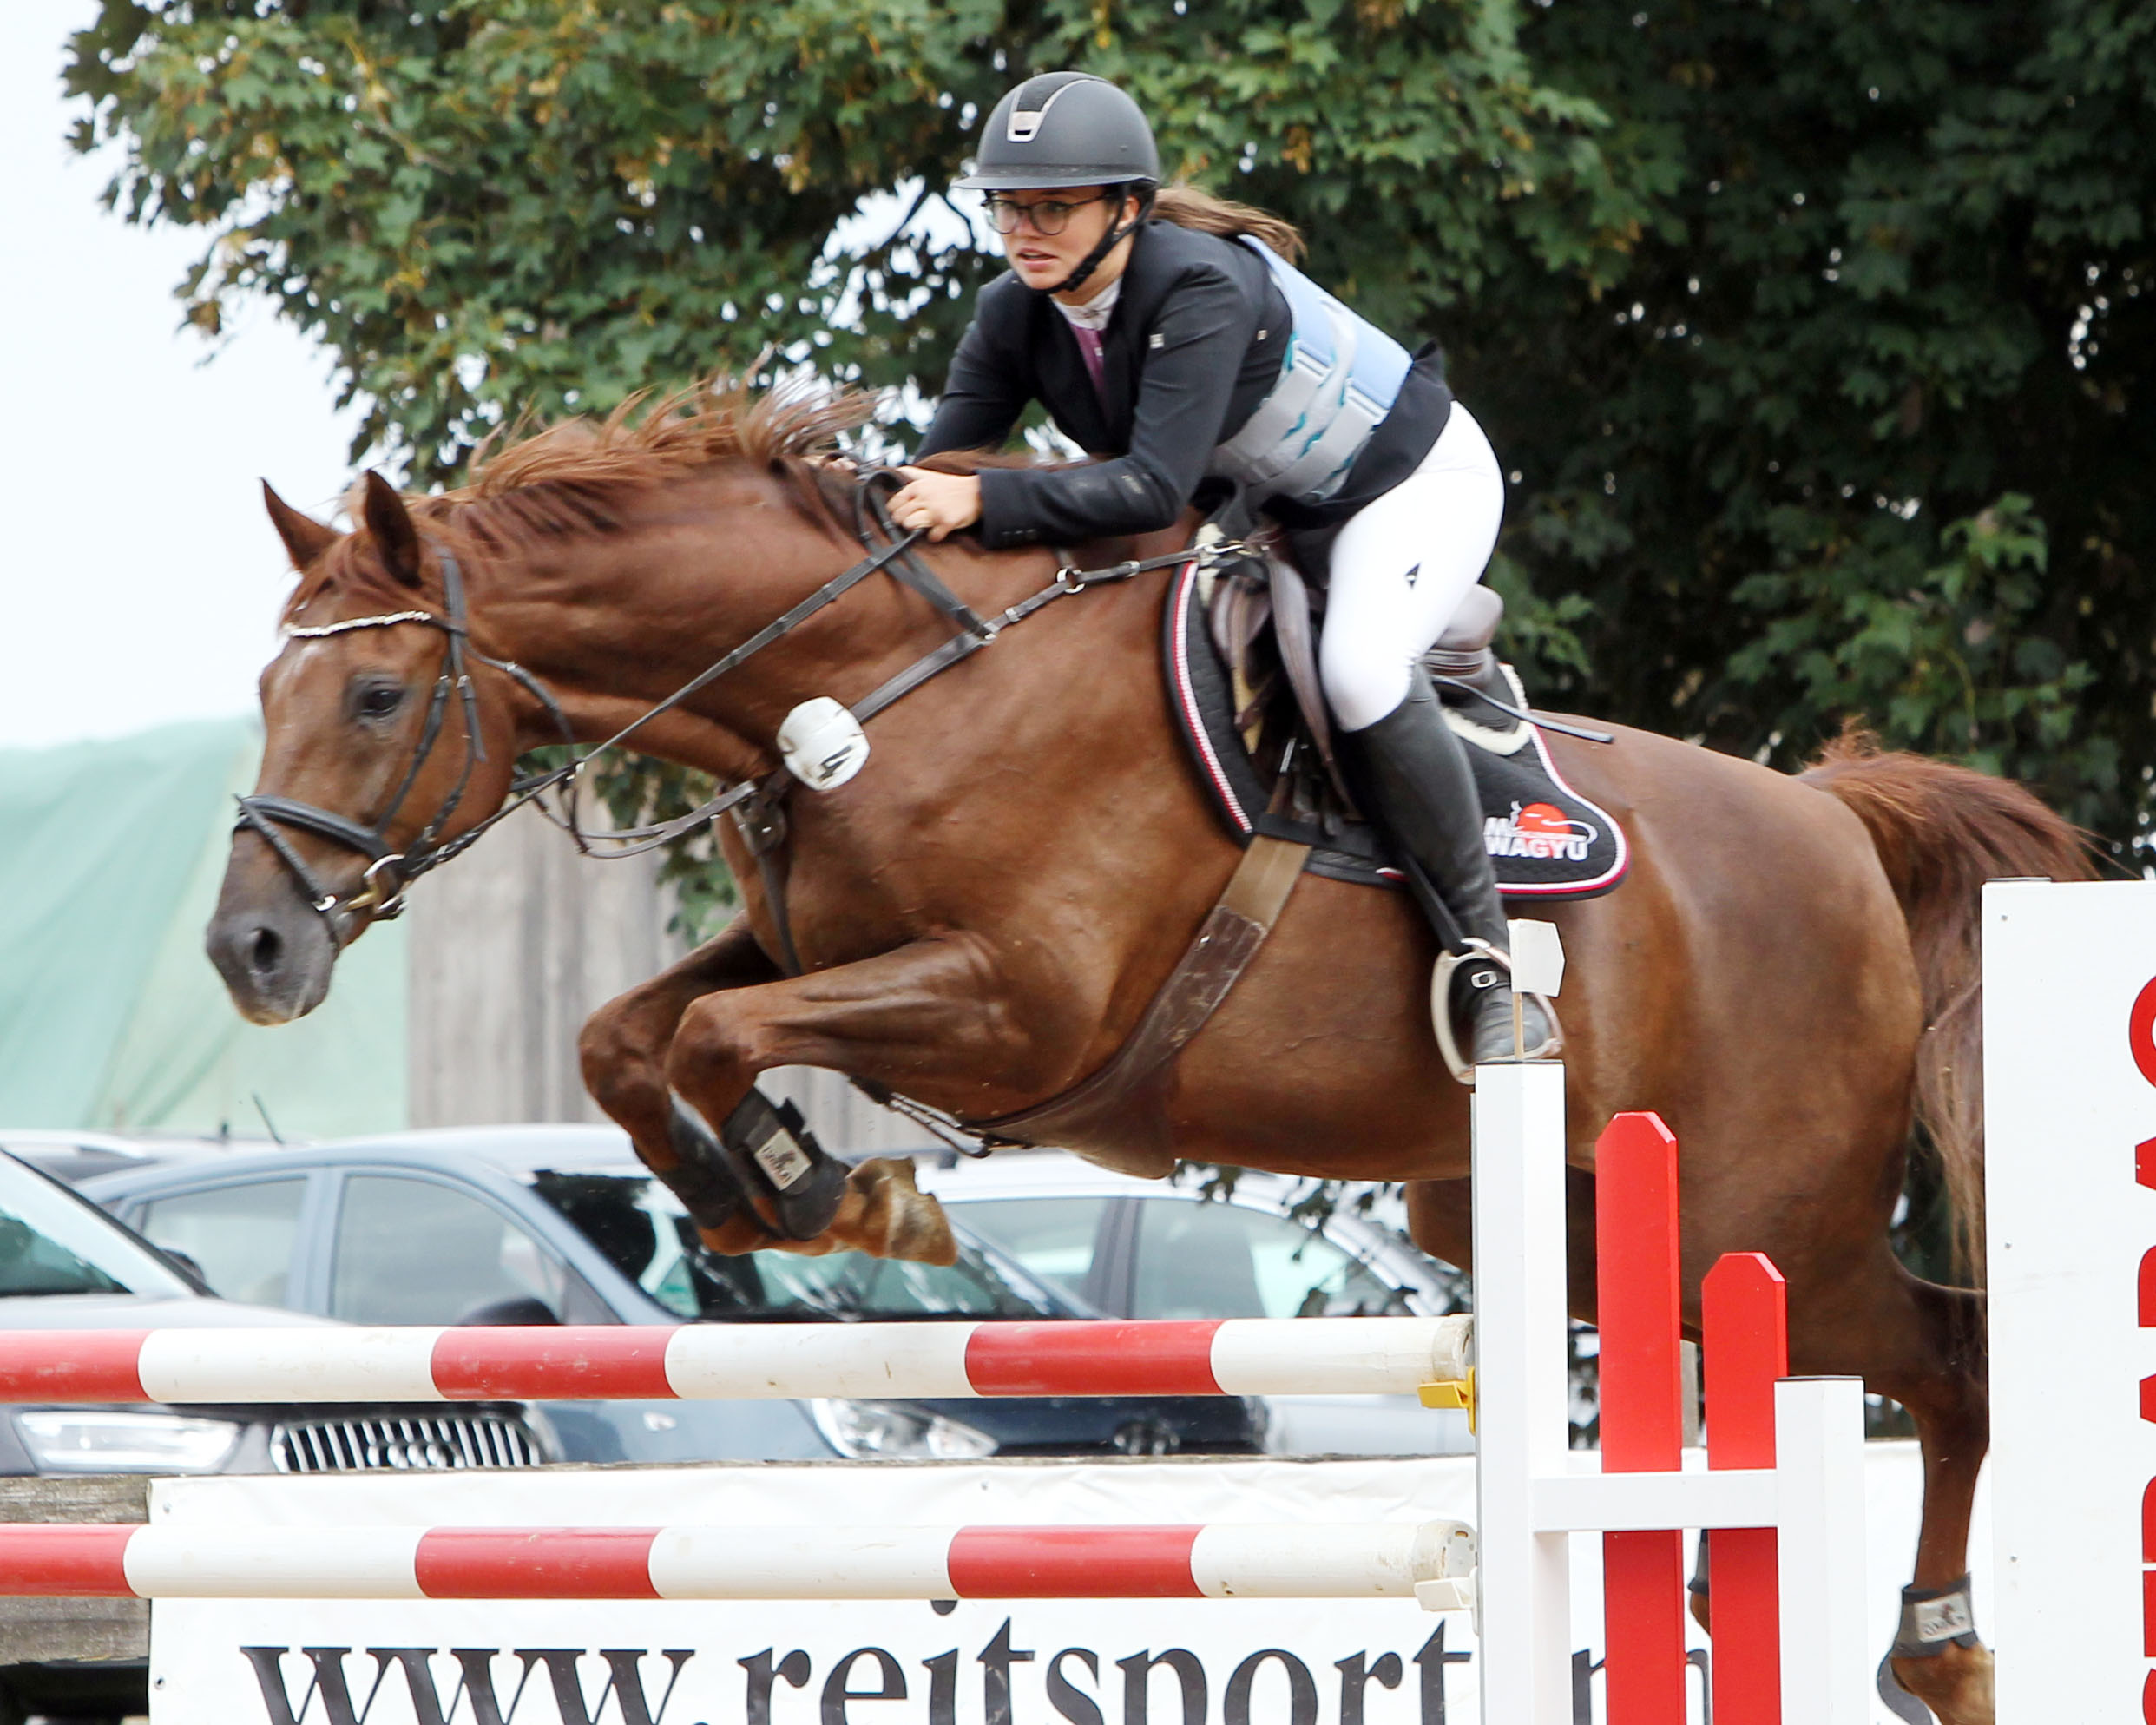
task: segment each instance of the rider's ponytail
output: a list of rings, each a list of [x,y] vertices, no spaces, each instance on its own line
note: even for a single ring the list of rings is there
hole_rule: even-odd
[[[1250,205],[1219,197],[1193,185],[1178,181],[1159,189],[1151,214],[1156,219],[1224,237],[1252,236],[1292,264],[1299,260],[1306,249],[1299,231],[1290,222]]]

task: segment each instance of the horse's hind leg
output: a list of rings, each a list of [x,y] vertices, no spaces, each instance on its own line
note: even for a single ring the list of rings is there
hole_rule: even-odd
[[[1795,1373],[1861,1372],[1868,1389],[1901,1402],[1917,1425],[1923,1468],[1923,1510],[1911,1595],[1935,1598],[1957,1591],[1967,1574],[1969,1523],[1978,1474],[1988,1447],[1988,1412],[1982,1296],[1916,1279],[1895,1259],[1883,1237],[1868,1243],[1861,1255],[1815,1257],[1791,1286],[1791,1366]],[[1942,1638],[1892,1659],[1893,1672],[1903,1689],[1930,1709],[1940,1725],[1994,1725],[1992,1655],[1970,1634],[1960,1639]]]
[[[1879,1381],[1874,1386],[1904,1404],[1917,1424],[1924,1467],[1923,1518],[1911,1593],[1920,1598],[1956,1590],[1967,1572],[1969,1524],[1975,1490],[1989,1439],[1982,1298],[1975,1293],[1913,1281],[1916,1305],[1930,1348],[1928,1368],[1903,1381]],[[1992,1656],[1971,1634],[1929,1642],[1920,1653],[1896,1654],[1891,1663],[1903,1689],[1929,1707],[1942,1725],[1992,1725],[1995,1715]]]

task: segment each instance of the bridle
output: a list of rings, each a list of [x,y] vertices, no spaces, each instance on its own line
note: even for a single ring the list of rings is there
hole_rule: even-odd
[[[470,665],[476,662],[503,672],[546,707],[568,744],[575,739],[562,707],[536,678],[514,662],[490,657],[471,646],[463,576],[455,555],[437,540],[428,540],[443,573],[444,612],[410,609],[282,629],[288,639],[321,639],[363,630],[411,626],[436,629],[444,635],[444,655],[416,748],[396,793],[372,826],[314,805],[277,795],[241,795],[235,830],[256,833],[283,863],[340,946],[356,915],[388,921],[402,912],[410,883],[460,854],[504,818],[562,787],[563,812],[555,818],[586,855],[621,859],[649,851],[728,811],[764,812],[744,833],[769,879],[769,855],[784,836],[775,809],[791,779],[785,767],[734,785],[687,813],[654,825],[596,834],[584,833],[577,820],[573,791],[586,768],[646,725],[725,675],[878,571],[885,571],[929,602],[956,627],[950,637],[850,708],[860,724],[1056,599],[1197,557],[1223,558],[1247,550],[1232,541],[1089,570],[1060,566],[1049,585],[997,615],[985,619],[960,600],[913,552],[921,533],[899,531],[887,512],[885,495],[903,481],[889,469],[871,469],[859,475],[854,495],[855,531],[868,553],[618,732],[567,762],[514,783],[503,807],[451,839],[439,838],[461,805],[477,767],[487,759]],[[456,781],[418,833],[400,850],[391,847],[387,833],[440,741],[453,700],[462,711],[464,754]],[[328,889],[292,845],[283,828],[310,833],[367,858],[360,890],[344,899]],[[780,894],[774,899],[780,942],[789,970],[799,970]]]
[[[317,626],[285,625],[282,633],[286,639],[321,639],[363,630],[414,625],[436,629],[444,635],[444,652],[418,741],[399,786],[372,826],[333,811],[279,795],[241,795],[235,830],[252,831],[263,839],[299,883],[312,908],[325,918],[339,943],[353,916],[363,912],[385,921],[401,913],[409,881],[463,848],[476,833],[442,846],[436,841],[461,804],[477,766],[487,759],[469,660],[502,669],[536,694],[560,716],[558,706],[521,667],[480,654],[470,645],[467,608],[461,566],[445,546],[433,543],[443,576],[446,615],[415,609],[353,618]],[[452,698],[461,706],[465,750],[458,777],[429,821],[402,852],[391,849],[386,834],[439,741]],[[293,828],[326,838],[368,858],[360,891],[345,900],[328,890],[286,837],[282,828]]]

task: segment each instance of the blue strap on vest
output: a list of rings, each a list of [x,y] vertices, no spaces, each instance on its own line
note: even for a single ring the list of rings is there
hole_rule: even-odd
[[[1413,362],[1405,350],[1254,238],[1239,236],[1265,261],[1289,305],[1292,320],[1279,379],[1230,440],[1216,448],[1208,471],[1235,479],[1265,497],[1285,497],[1315,504],[1335,493],[1375,428],[1389,411]]]

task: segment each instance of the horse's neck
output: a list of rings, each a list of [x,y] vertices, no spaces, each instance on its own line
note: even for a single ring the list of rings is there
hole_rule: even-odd
[[[568,537],[539,548],[474,589],[483,649],[524,665],[558,698],[581,741],[601,741],[683,687],[862,556],[864,551],[778,475],[720,471],[654,489],[619,530]],[[851,701],[950,636],[955,627],[891,576],[875,574],[748,662],[635,734],[638,749],[727,778],[738,776],[767,754],[779,721],[799,701],[821,694]],[[987,614],[1042,586],[1055,567],[1048,553],[988,553],[958,544],[928,552],[947,582]],[[559,740],[550,714],[528,713],[523,747]]]
[[[580,742],[600,742],[679,690],[849,561],[845,546],[756,484],[733,475],[656,487],[615,530],[560,536],[497,561],[472,586],[477,645],[529,670],[558,702]],[[766,662],[728,677],[636,733],[634,747],[710,773],[739,773],[774,727],[772,682]],[[535,704],[523,716],[522,747],[560,741],[556,721]],[[763,655],[772,665],[799,655],[799,643],[788,642]]]

